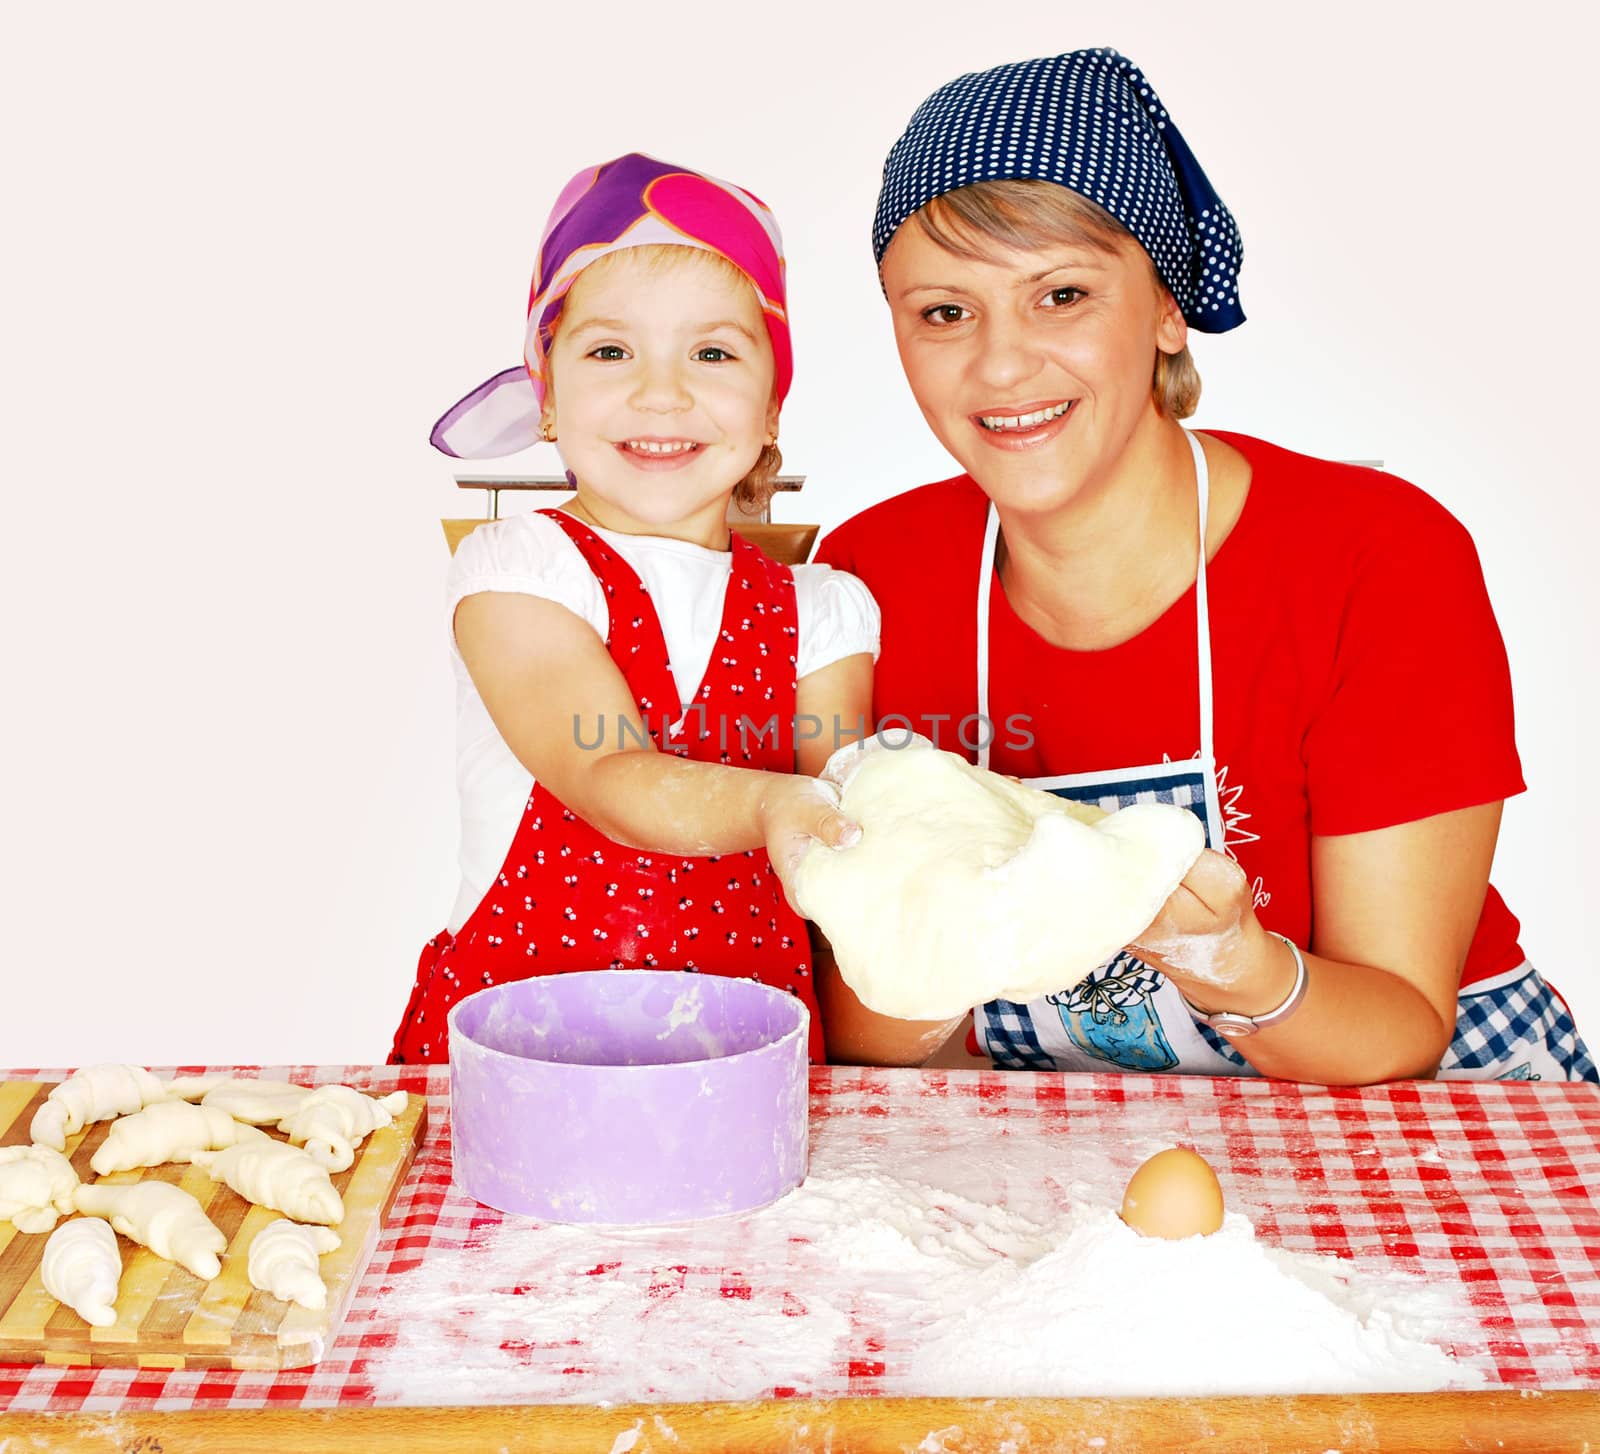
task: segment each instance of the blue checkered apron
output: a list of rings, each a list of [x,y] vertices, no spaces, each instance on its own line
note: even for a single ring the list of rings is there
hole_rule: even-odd
[[[1594,1061],[1578,1033],[1567,1005],[1526,961],[1507,973],[1463,987],[1458,997],[1458,1013],[1454,1037],[1439,1067],[1439,1079],[1600,1081]]]

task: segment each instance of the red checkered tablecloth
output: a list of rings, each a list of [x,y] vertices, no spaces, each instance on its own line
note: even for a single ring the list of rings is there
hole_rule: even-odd
[[[1233,1208],[1249,1216],[1262,1239],[1291,1251],[1338,1255],[1363,1268],[1423,1277],[1458,1294],[1469,1318],[1451,1351],[1496,1384],[1527,1389],[1600,1389],[1600,1092],[1595,1086],[1457,1082],[1326,1089],[1251,1079],[831,1068],[812,1071],[812,1165],[917,1181],[957,1172],[999,1207],[1039,1196],[1115,1203],[1130,1171],[1152,1150],[1179,1140],[1202,1151],[1217,1169]],[[0,1366],[0,1411],[114,1411],[409,1403],[404,1370],[418,1353],[415,1308],[402,1297],[409,1280],[451,1258],[471,1276],[474,1248],[490,1249],[507,1218],[466,1199],[451,1186],[447,1072],[440,1068],[271,1066],[242,1072],[309,1084],[342,1080],[380,1093],[400,1088],[429,1096],[429,1131],[343,1326],[318,1367],[279,1374]],[[632,1279],[648,1298],[715,1310],[722,1319],[778,1313],[803,1328],[809,1294],[781,1261],[760,1263],[741,1219],[620,1237],[614,1256],[588,1270],[596,1277]],[[853,1309],[836,1352],[804,1379],[759,1389],[773,1397],[939,1393],[908,1385],[898,1332]],[[491,1369],[457,1402],[596,1401],[616,1395],[584,1348],[581,1315],[559,1349],[532,1342],[503,1377]],[[445,1309],[438,1325],[437,1362],[469,1354],[469,1332]],[[656,1383],[629,1391],[641,1399],[706,1398],[704,1388]],[[539,1297],[539,1267],[528,1267],[526,1285],[484,1290]],[[58,1080],[63,1071],[16,1070],[8,1078]],[[530,1387],[560,1393],[530,1400]],[[485,1260],[485,1280],[502,1272]]]

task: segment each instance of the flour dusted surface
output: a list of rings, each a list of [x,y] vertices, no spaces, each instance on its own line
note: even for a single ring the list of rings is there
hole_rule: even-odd
[[[1433,1390],[1482,1382],[1477,1368],[1452,1361],[1435,1343],[1472,1344],[1482,1336],[1456,1285],[1433,1286],[1375,1265],[1284,1252],[1257,1238],[1238,1213],[1213,1237],[1166,1244],[1137,1237],[1114,1216],[1128,1168],[1172,1139],[1152,1115],[1142,1135],[1101,1138],[1088,1126],[1070,1138],[1007,1137],[994,1121],[864,1127],[843,1118],[814,1123],[811,1177],[775,1206],[745,1217],[651,1230],[574,1228],[485,1214],[459,1248],[433,1248],[421,1266],[394,1279],[382,1306],[401,1334],[378,1370],[380,1399],[410,1403],[700,1401],[752,1399],[836,1384],[845,1365],[876,1359],[872,1391],[903,1396],[1179,1395]]]

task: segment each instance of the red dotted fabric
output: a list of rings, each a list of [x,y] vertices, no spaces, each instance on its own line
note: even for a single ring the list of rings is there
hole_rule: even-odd
[[[415,985],[389,1054],[390,1063],[426,1063],[448,1059],[447,1013],[458,1000],[485,987],[539,975],[584,970],[644,968],[683,969],[755,979],[798,995],[811,1010],[811,1059],[824,1058],[805,922],[789,906],[765,850],[699,858],[638,851],[609,840],[536,782],[498,877],[456,936],[444,930],[429,940],[419,957]],[[609,616],[608,651],[622,671],[655,747],[698,761],[782,772],[794,771],[795,668],[798,621],[792,573],[737,536],[718,641],[689,711],[683,714],[655,606],[638,574],[585,525],[560,511],[546,510],[578,547],[606,594]]]

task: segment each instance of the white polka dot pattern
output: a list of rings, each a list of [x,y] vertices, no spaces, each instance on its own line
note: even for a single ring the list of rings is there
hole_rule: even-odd
[[[916,211],[941,194],[984,181],[1032,179],[1054,182],[1086,196],[1120,221],[1143,246],[1192,327],[1205,332],[1224,332],[1244,321],[1236,287],[1244,249],[1237,226],[1137,65],[1110,48],[1098,48],[1020,62],[958,77],[925,99],[887,158],[873,229],[873,250],[879,264],[897,228]]]
[[[799,996],[811,1013],[810,1054],[820,1062],[823,1050],[805,922],[789,905],[764,849],[690,858],[636,850],[609,839],[536,780],[497,878],[455,935],[447,930],[429,940],[418,961],[412,994],[389,1055],[393,1062],[417,1063],[443,1059],[448,1052],[448,1015],[454,1004],[480,988],[541,974],[600,969],[669,968],[755,978]],[[578,520],[557,510],[544,510],[569,538],[607,596],[610,631],[604,643],[634,698],[641,723],[655,748],[701,762],[779,772],[794,771],[798,620],[794,573],[735,535],[718,640],[692,708],[684,710],[650,589],[630,564]],[[598,739],[585,744],[574,718],[574,741],[591,749],[608,739],[603,718]]]

